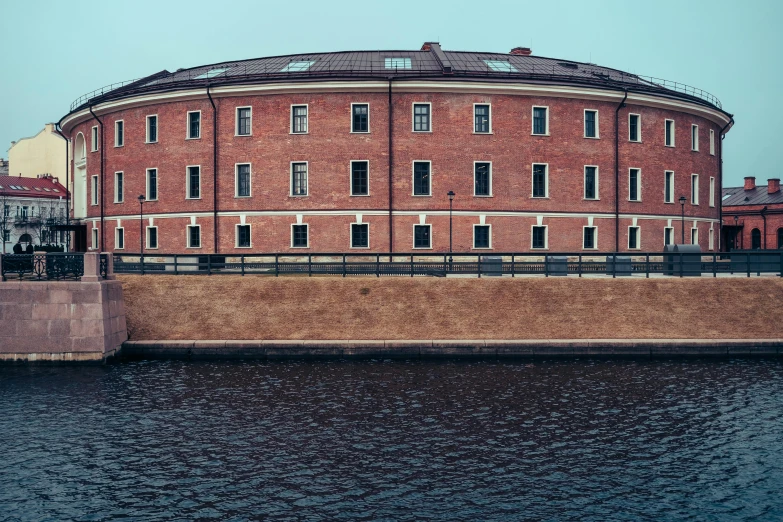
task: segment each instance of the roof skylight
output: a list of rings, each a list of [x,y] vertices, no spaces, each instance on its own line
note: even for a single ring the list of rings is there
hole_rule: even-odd
[[[519,72],[510,62],[501,60],[483,60],[488,67],[493,71],[500,72]]]
[[[59,190],[55,188],[55,189],[52,190],[55,192],[61,192]]]
[[[194,79],[207,79],[212,78],[225,72],[229,69],[224,67],[222,68],[216,68],[210,69],[203,73],[195,77]]]
[[[411,58],[393,57],[386,57],[385,60],[385,69],[411,69]]]
[[[280,72],[300,72],[307,71],[312,65],[315,61],[292,61],[285,66]]]

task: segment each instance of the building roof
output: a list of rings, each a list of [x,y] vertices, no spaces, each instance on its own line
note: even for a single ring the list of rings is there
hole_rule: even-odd
[[[66,197],[66,188],[50,176],[46,176],[38,178],[32,178],[12,176],[0,176],[0,196],[13,197],[26,197],[50,199],[57,199]]]
[[[752,189],[746,190],[742,187],[723,187],[722,207],[754,205],[762,205],[783,204],[783,190],[769,195],[767,185],[759,185]]]
[[[110,85],[81,96],[71,104],[70,112],[105,101],[153,92],[162,92],[192,88],[249,83],[301,82],[322,80],[349,79],[358,80],[375,79],[400,81],[418,79],[460,80],[475,79],[486,81],[581,85],[615,90],[622,89],[638,92],[646,92],[687,100],[723,111],[720,101],[708,92],[676,82],[633,74],[593,64],[515,53],[443,51],[438,43],[429,42],[420,50],[353,51],[288,55],[218,63],[170,72],[165,70],[140,79]]]

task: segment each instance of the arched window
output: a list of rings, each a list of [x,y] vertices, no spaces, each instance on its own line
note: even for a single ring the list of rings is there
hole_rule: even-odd
[[[26,233],[22,235],[21,234],[19,241],[23,243],[32,243],[32,238],[30,234]]]
[[[777,234],[777,248],[779,249],[783,249],[783,227],[778,229]]]
[[[761,233],[759,229],[755,228],[754,228],[751,233],[751,240],[752,244],[751,248],[754,249],[760,249],[761,247]]]

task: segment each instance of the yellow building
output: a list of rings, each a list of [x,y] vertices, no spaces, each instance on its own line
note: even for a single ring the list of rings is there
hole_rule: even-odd
[[[8,153],[8,175],[34,178],[48,174],[64,183],[67,179],[66,152],[66,141],[56,132],[54,123],[47,123],[44,128],[34,136],[20,139],[12,143]]]

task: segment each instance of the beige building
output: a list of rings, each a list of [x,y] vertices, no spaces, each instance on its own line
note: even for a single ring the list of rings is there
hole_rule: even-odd
[[[49,175],[63,182],[67,181],[66,162],[66,144],[64,138],[57,133],[53,123],[47,123],[43,129],[34,136],[20,139],[12,143],[8,153],[8,176],[34,178],[44,175]]]

